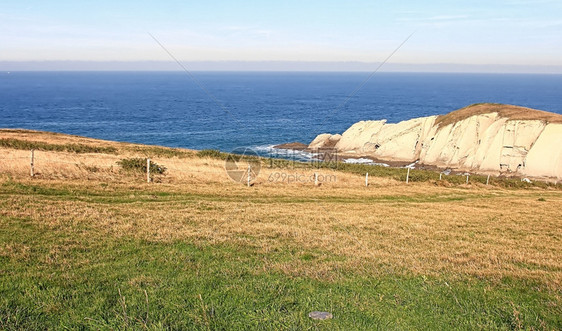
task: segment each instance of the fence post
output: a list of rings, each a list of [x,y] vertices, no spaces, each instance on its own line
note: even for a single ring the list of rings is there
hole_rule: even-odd
[[[410,169],[408,166],[407,171],[406,183],[408,184],[409,183],[409,179]]]
[[[34,177],[34,149],[31,149],[30,166],[30,173],[31,177]]]
[[[248,167],[247,180],[247,187],[250,187],[251,177],[251,166],[249,163]]]
[[[367,171],[365,178],[365,186],[368,187],[368,181],[369,175]]]
[[[440,173],[439,176],[439,180],[442,180],[442,173]]]
[[[150,160],[151,159],[147,158],[147,173],[146,171],[147,177],[147,183],[150,183]]]
[[[487,178],[486,185],[489,185],[490,175],[488,175]]]
[[[469,175],[466,175],[466,184],[470,183],[469,182]]]

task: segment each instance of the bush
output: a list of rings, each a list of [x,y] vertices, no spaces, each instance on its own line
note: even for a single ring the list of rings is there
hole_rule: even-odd
[[[204,158],[206,157],[211,158],[224,160],[228,158],[226,157],[230,154],[221,152],[219,150],[207,149],[203,149],[205,150],[198,151],[196,154],[197,157]]]
[[[129,171],[142,173],[146,173],[147,169],[147,159],[143,158],[130,158],[128,159],[123,159],[117,162],[119,166],[123,169]],[[150,161],[150,174],[164,174],[167,169],[164,166],[156,164],[155,162]]]
[[[81,144],[52,144],[43,142],[35,141],[22,140],[9,138],[0,139],[0,147],[12,148],[13,149],[28,150],[35,149],[33,150],[50,151],[68,152],[79,153],[97,153],[116,154],[117,148],[113,147],[109,147],[93,146]]]
[[[191,151],[185,150],[177,148],[172,148],[156,146],[128,146],[124,149],[137,153],[140,153],[148,157],[163,157],[172,158],[170,157],[185,158],[191,157],[195,154]]]

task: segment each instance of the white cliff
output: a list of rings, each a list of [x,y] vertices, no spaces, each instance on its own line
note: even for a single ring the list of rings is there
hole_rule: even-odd
[[[309,146],[310,149],[329,147],[334,148],[343,155],[365,156],[387,161],[414,162],[462,171],[470,171],[479,173],[508,174],[539,178],[549,178],[562,179],[562,115],[515,106],[492,104],[480,104],[467,107],[442,116],[432,116],[413,119],[394,124],[387,124],[385,120],[359,122],[353,125],[341,135],[320,134]]]
[[[339,134],[334,135],[328,134],[319,134],[308,146],[309,149],[330,148],[333,148],[338,143],[342,136]]]

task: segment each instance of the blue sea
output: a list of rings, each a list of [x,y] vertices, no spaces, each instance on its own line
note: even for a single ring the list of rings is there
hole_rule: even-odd
[[[296,141],[307,143],[320,133],[341,133],[356,121],[383,119],[393,122],[424,116],[446,113],[473,103],[488,102],[514,104],[562,114],[562,75],[378,73],[355,93],[351,93],[368,77],[370,73],[193,72],[193,78],[183,72],[4,72],[0,76],[0,127],[44,130],[110,140],[199,149],[216,149],[230,151],[238,147],[249,147],[266,152],[271,145]]]

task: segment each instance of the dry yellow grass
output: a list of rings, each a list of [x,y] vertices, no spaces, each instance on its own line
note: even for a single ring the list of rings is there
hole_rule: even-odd
[[[135,156],[131,151],[120,155],[38,152],[36,164],[39,174],[38,178],[29,179],[28,152],[0,148],[0,160],[12,160],[0,163],[0,182],[7,183],[10,177],[22,184],[76,192],[77,198],[57,200],[48,195],[6,194],[0,212],[2,216],[30,219],[42,227],[66,231],[82,231],[84,223],[93,231],[109,236],[130,236],[151,241],[176,241],[230,243],[255,247],[260,252],[287,250],[298,256],[304,252],[316,251],[314,260],[293,259],[286,262],[272,262],[268,268],[296,276],[303,275],[325,279],[335,278],[348,271],[360,273],[403,273],[423,275],[449,274],[453,277],[482,277],[496,280],[506,276],[540,281],[554,288],[560,288],[562,281],[562,195],[560,191],[538,190],[507,190],[490,187],[466,185],[446,188],[429,183],[407,184],[384,178],[372,178],[370,188],[363,187],[364,177],[335,171],[320,173],[334,175],[338,180],[315,187],[310,181],[297,183],[271,182],[267,178],[280,169],[263,169],[255,185],[249,188],[230,180],[224,170],[223,161],[203,158],[155,158],[156,162],[169,168],[169,174],[158,183],[144,184],[142,176],[132,177],[117,170],[116,161],[123,157]],[[3,254],[18,254],[25,257],[25,247],[1,247]],[[294,172],[312,178],[314,170],[287,169],[281,171]],[[96,167],[103,169],[92,173],[86,167]],[[336,260],[323,258],[336,255],[342,258]]]
[[[37,178],[52,179],[76,179],[121,180],[130,181],[130,175],[120,176],[117,162],[124,158],[143,157],[150,156],[152,161],[165,166],[168,170],[166,176],[157,177],[158,182],[175,183],[184,183],[230,182],[231,180],[225,171],[225,161],[216,159],[203,158],[153,157],[142,149],[150,146],[113,142],[53,133],[23,130],[0,130],[0,139],[10,138],[19,140],[38,141],[51,144],[63,144],[74,143],[100,147],[118,147],[118,154],[88,153],[80,154],[64,152],[35,151],[34,169]],[[314,172],[318,173],[321,184],[327,186],[360,186],[365,181],[358,176],[324,169],[317,171],[309,169],[274,169],[262,168],[259,176],[255,181],[255,185],[279,185],[290,184],[296,186],[308,186],[314,183]],[[30,151],[0,148],[0,173],[8,173],[22,177],[30,175]],[[384,178],[373,179],[372,184],[391,184],[395,181]],[[284,177],[276,177],[280,173]],[[185,152],[194,152],[189,150]]]
[[[435,122],[438,125],[444,126],[461,121],[472,116],[491,113],[498,113],[500,117],[503,117],[515,120],[541,120],[548,123],[562,123],[562,115],[545,111],[511,105],[487,103],[483,103],[469,106],[438,117]]]

